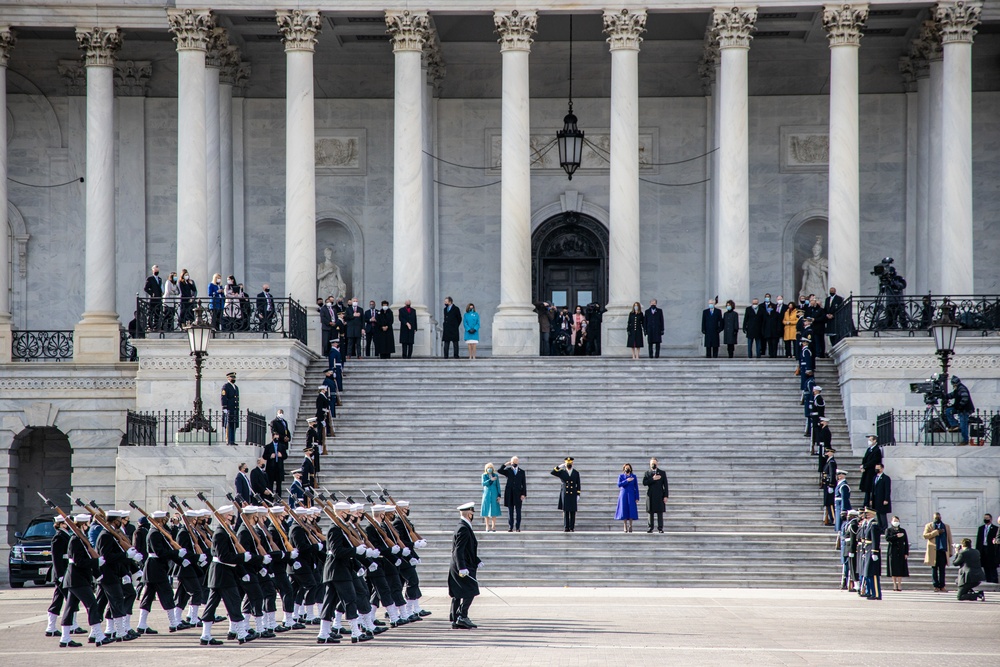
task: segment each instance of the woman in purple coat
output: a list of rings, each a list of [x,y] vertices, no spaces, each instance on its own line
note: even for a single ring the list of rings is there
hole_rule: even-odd
[[[619,476],[618,484],[619,490],[619,498],[614,519],[623,521],[623,532],[632,533],[632,522],[638,518],[637,504],[639,497],[639,489],[637,479],[630,464],[626,463],[622,468],[622,472]]]

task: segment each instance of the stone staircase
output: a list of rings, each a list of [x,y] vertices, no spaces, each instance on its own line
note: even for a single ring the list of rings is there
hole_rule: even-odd
[[[443,585],[450,554],[450,535],[458,519],[453,507],[473,499],[477,505],[476,525],[486,585],[830,587],[840,580],[833,530],[823,525],[816,458],[809,455],[793,362],[787,360],[552,358],[498,359],[353,360],[346,365],[344,399],[317,486],[360,497],[359,489],[384,484],[396,499],[411,500],[415,525],[430,545],[421,552],[423,580]],[[614,518],[620,465],[629,461],[641,477],[650,456],[657,456],[671,483],[664,535],[646,535],[642,501],[635,533],[626,535]],[[484,533],[478,513],[482,493],[481,474],[487,460],[499,465],[517,454],[529,478],[521,533],[507,534],[505,516],[498,523],[498,533]],[[567,455],[575,457],[583,487],[575,534],[562,533],[562,513],[556,509],[559,484],[548,472]],[[851,456],[835,366],[821,359],[816,376],[824,387],[841,468],[856,471],[860,461]],[[307,391],[294,433],[292,463],[298,460],[313,402]],[[309,368],[305,386],[311,388],[321,383],[324,363]],[[852,472],[854,490],[859,476]]]

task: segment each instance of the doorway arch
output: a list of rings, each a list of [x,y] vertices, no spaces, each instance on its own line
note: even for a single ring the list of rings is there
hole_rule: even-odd
[[[12,504],[17,512],[12,512],[10,520],[14,524],[8,526],[8,541],[15,530],[20,530],[33,517],[51,512],[38,495],[39,491],[60,505],[72,488],[72,450],[68,437],[56,427],[28,427],[14,437],[10,451],[10,467],[16,476],[13,492]]]
[[[545,219],[532,234],[532,291],[535,302],[548,301],[558,306],[574,307],[594,302],[602,304],[607,303],[608,285],[608,230],[598,221],[589,215],[573,211],[565,211]]]

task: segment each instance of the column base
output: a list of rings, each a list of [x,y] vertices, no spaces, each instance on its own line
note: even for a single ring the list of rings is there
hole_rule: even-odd
[[[601,350],[602,356],[615,357],[631,356],[631,352],[627,346],[628,338],[627,327],[629,315],[631,311],[631,305],[609,305],[602,321],[602,343]]]
[[[318,355],[325,358],[322,348],[322,323],[320,319],[319,313],[315,305],[306,305],[307,317],[307,323],[306,327],[307,333],[307,347],[312,351]]]
[[[539,356],[539,326],[537,314],[530,305],[506,305],[500,304],[492,325],[492,346],[491,351],[493,357],[514,356]]]
[[[116,315],[112,314],[85,314],[83,319],[76,326],[74,330],[74,363],[116,363],[120,361],[120,333],[121,327]]]
[[[11,322],[11,316],[4,314],[0,316],[0,364],[12,362],[12,350],[13,338]]]

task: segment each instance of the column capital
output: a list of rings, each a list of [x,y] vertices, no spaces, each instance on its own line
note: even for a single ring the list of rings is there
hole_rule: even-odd
[[[955,43],[972,43],[980,18],[983,4],[982,0],[959,0],[952,2],[940,2],[933,9],[933,16],[940,32],[942,44]]]
[[[175,9],[171,8],[166,10],[169,24],[169,30],[174,36],[177,51],[194,50],[206,51],[211,30],[215,25],[215,18],[209,9]]]
[[[86,75],[82,60],[78,59],[60,59],[57,63],[57,70],[59,74],[63,79],[67,87],[67,96],[80,96],[86,94]]]
[[[494,17],[495,32],[500,36],[498,41],[501,45],[501,52],[508,51],[529,51],[533,42],[533,36],[537,30],[537,14],[534,10],[522,11],[516,9],[509,11],[495,11]]]
[[[899,57],[898,66],[905,92],[914,92],[916,88],[918,61],[908,55]]]
[[[152,61],[139,61],[128,60],[114,62],[114,79],[115,95],[119,97],[145,97],[148,92],[148,83],[152,73]]]
[[[942,59],[943,55],[941,39],[941,35],[936,22],[932,20],[926,20],[922,24],[918,35],[911,44],[910,51],[911,55],[928,62]]]
[[[79,46],[84,52],[84,66],[89,67],[114,67],[116,55],[122,44],[122,35],[117,27],[108,29],[95,27],[88,29],[76,28],[76,36]]]
[[[423,51],[424,57],[424,65],[426,69],[427,83],[434,86],[435,92],[440,92],[441,85],[446,73],[446,66],[441,52],[439,40],[429,38],[425,44]]]
[[[867,4],[845,4],[836,5],[825,5],[823,11],[823,23],[831,47],[838,46],[859,46],[862,35],[862,31],[868,19],[869,9]]]
[[[430,33],[430,20],[427,12],[412,12],[408,10],[401,11],[387,11],[385,17],[388,33],[390,34],[394,53],[405,51],[423,51],[424,45]]]
[[[206,46],[206,67],[210,68],[219,69],[223,66],[223,53],[229,46],[228,33],[225,28],[216,26],[209,31]]]
[[[610,51],[623,49],[638,50],[642,39],[641,34],[646,31],[646,21],[647,15],[645,10],[634,10],[623,9],[621,10],[606,10],[603,15],[603,30],[608,36],[607,41],[610,45]]]
[[[728,9],[718,8],[714,9],[712,29],[718,40],[720,49],[733,48],[739,48],[748,49],[751,41],[757,17],[757,7],[740,7],[736,6]]]
[[[8,26],[0,26],[0,67],[7,67],[11,51],[16,44],[16,33]]]
[[[716,82],[717,72],[720,60],[720,56],[719,41],[712,27],[707,27],[705,33],[703,52],[703,56],[699,63],[699,67],[698,72],[703,82],[703,87],[706,95],[710,94],[712,87]]]
[[[235,85],[238,69],[241,63],[241,55],[239,49],[235,45],[227,44],[226,47],[219,52],[220,70],[220,83],[231,85]]]
[[[321,29],[322,21],[319,10],[296,10],[276,10],[276,19],[279,31],[282,36],[286,52],[297,51],[305,51],[314,52],[317,37]]]

